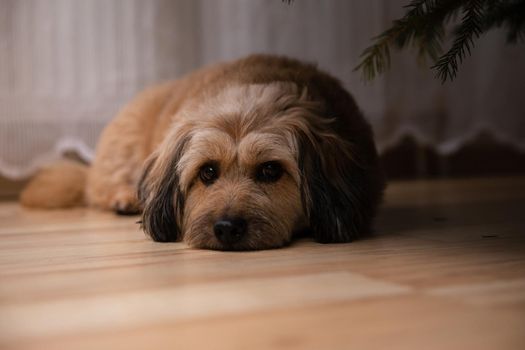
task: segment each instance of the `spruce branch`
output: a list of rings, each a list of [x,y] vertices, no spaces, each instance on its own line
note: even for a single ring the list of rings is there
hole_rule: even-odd
[[[362,70],[365,79],[369,81],[390,68],[390,46],[401,49],[407,46],[417,49],[418,55],[421,59],[428,57],[433,60],[437,59],[440,52],[444,34],[444,24],[457,10],[459,6],[458,1],[454,0],[413,0],[406,7],[407,11],[404,17],[394,21],[392,27],[375,38],[375,43],[364,50],[361,56],[362,60],[354,70]]]
[[[451,48],[439,58],[432,68],[437,70],[437,75],[443,83],[448,79],[452,80],[456,77],[458,66],[462,63],[466,56],[471,54],[471,49],[474,45],[474,39],[476,39],[482,34],[482,21],[484,2],[483,0],[469,0],[464,6],[464,14],[461,23],[454,30],[455,39]]]
[[[416,49],[419,59],[429,58],[435,62],[431,68],[436,70],[436,75],[443,82],[454,79],[462,62],[470,55],[476,40],[484,33],[494,28],[505,27],[507,31],[507,43],[514,43],[525,40],[525,0],[413,0],[405,6],[407,10],[404,16],[400,19],[393,21],[392,26],[374,39],[374,43],[365,49],[361,55],[361,60],[354,70],[361,70],[365,80],[370,80],[390,68],[390,61],[391,47],[399,50],[409,47]],[[455,26],[452,32],[454,38],[452,45],[446,53],[442,54],[442,45],[446,36],[445,27],[449,22],[456,21],[458,13],[462,14],[460,23]]]

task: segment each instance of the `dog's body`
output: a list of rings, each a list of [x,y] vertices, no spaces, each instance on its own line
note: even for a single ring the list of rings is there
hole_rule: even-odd
[[[296,230],[309,229],[316,240],[323,242],[347,242],[369,231],[384,185],[371,130],[349,94],[343,89],[338,81],[311,65],[280,57],[255,55],[233,62],[208,67],[192,73],[181,79],[146,90],[133,100],[105,129],[98,145],[95,159],[88,173],[85,189],[85,199],[88,205],[119,212],[142,212],[143,228],[156,241],[173,241],[182,240],[195,247],[218,249],[261,249],[281,246],[289,242]],[[31,191],[26,191],[21,202],[31,205]]]

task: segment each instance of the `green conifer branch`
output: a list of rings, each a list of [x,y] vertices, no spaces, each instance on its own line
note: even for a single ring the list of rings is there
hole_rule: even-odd
[[[407,11],[402,18],[394,21],[391,27],[373,39],[374,43],[363,51],[360,63],[354,68],[361,71],[365,80],[370,80],[389,69],[391,60],[391,48],[402,49],[409,47],[416,48],[418,57],[423,58],[429,57],[435,63],[430,67],[436,70],[436,74],[443,82],[454,79],[462,62],[469,56],[476,40],[485,32],[496,27],[505,27],[507,31],[507,42],[514,43],[525,40],[525,0],[412,0],[406,7]],[[446,53],[442,54],[442,45],[445,38],[445,25],[455,19],[458,13],[462,13],[461,22],[453,29],[453,44]]]
[[[437,75],[443,83],[448,79],[452,80],[456,77],[458,66],[462,63],[466,56],[471,54],[471,49],[474,45],[474,39],[476,39],[482,34],[482,21],[484,4],[484,0],[468,0],[464,6],[464,14],[461,23],[454,30],[455,39],[451,48],[439,58],[432,68],[437,70]]]

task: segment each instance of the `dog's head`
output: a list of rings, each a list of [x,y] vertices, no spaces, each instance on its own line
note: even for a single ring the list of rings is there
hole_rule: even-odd
[[[300,89],[292,82],[233,86],[203,101],[195,101],[180,111],[177,121],[162,144],[147,162],[139,186],[139,195],[143,208],[143,228],[156,241],[184,241],[194,247],[227,250],[263,249],[283,246],[289,242],[296,231],[309,228],[316,239],[323,242],[347,242],[368,228],[379,194],[373,191],[374,180],[369,178],[366,167],[362,166],[349,141],[341,139],[335,131],[332,120],[323,115],[323,105],[309,98],[306,89]]]

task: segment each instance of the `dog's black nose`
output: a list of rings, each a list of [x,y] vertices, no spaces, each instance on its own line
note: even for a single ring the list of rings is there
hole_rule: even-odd
[[[239,218],[235,218],[233,219],[222,219],[218,221],[214,224],[214,232],[217,238],[221,243],[229,245],[229,244],[233,244],[241,240],[245,233],[247,224],[245,219]]]

